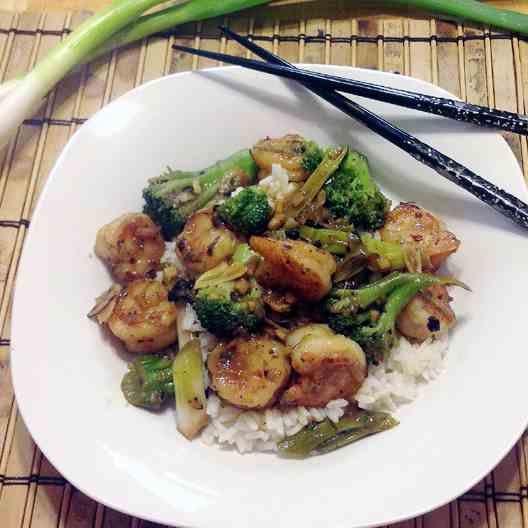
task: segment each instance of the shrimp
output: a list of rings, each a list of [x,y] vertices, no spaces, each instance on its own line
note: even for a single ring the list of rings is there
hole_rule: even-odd
[[[216,224],[214,220],[214,214],[212,210],[204,210],[195,213],[188,219],[182,232],[177,238],[176,246],[178,254],[187,270],[196,274],[200,274],[216,266],[233,254],[238,243],[236,235],[221,224]]]
[[[440,221],[429,212],[411,203],[402,203],[388,214],[385,225],[380,232],[382,240],[386,242],[400,244],[411,250],[420,254],[421,260],[422,271],[436,271],[448,257],[459,249],[460,242],[454,234],[444,229]]]
[[[228,343],[219,343],[209,356],[207,362],[212,386],[219,396],[226,401],[241,408],[252,409],[260,409],[267,408],[273,405],[289,380],[291,369],[287,356],[288,348],[278,341],[261,336],[248,338],[240,337]]]
[[[409,303],[400,314],[397,319],[397,327],[400,333],[406,337],[418,342],[422,342],[430,338],[443,336],[456,324],[456,317],[449,303],[451,299],[445,286],[436,285],[416,295]]]
[[[272,169],[273,164],[279,165],[289,173],[291,181],[303,181],[308,175],[303,166],[303,160],[306,149],[306,141],[302,136],[294,134],[288,134],[280,138],[266,138],[257,142],[251,150],[251,153],[256,163],[260,169],[260,179],[270,174]]]
[[[120,293],[114,306],[112,314],[108,317],[106,324],[112,333],[123,342],[126,348],[132,352],[150,353],[159,351],[177,341],[177,321],[178,311],[176,305],[168,301],[168,290],[162,283],[152,280],[143,279],[132,282]]]
[[[161,236],[159,227],[155,225],[146,214],[130,213],[119,217],[99,230],[96,237],[95,254],[109,266],[116,280],[124,284],[134,280],[152,276],[160,267],[160,261],[165,249],[165,244]]]
[[[298,297],[306,301],[315,302],[321,299],[330,291],[332,284],[332,275],[336,270],[336,263],[334,257],[329,253],[305,242],[292,240],[280,241],[269,238],[253,236],[250,240],[251,247],[264,258],[257,268],[255,276],[258,282],[263,286],[271,289],[275,288],[289,290]]]
[[[333,333],[327,325],[314,324],[301,327],[295,330],[287,336],[286,343],[291,347],[291,358],[292,366],[298,375],[298,379],[286,391],[282,396],[281,401],[282,405],[310,406],[322,407],[334,399],[343,398],[351,400],[367,376],[367,363],[365,355],[361,347],[355,342],[345,336]]]

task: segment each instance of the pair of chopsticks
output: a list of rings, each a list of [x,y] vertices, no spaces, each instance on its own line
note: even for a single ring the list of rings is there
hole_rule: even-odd
[[[528,229],[528,205],[519,199],[476,174],[471,170],[339,93],[343,92],[370,98],[454,119],[460,121],[465,121],[489,128],[497,128],[521,134],[528,135],[528,118],[520,115],[443,98],[434,97],[310,71],[298,68],[281,58],[262,48],[247,38],[236,33],[225,27],[220,28],[225,34],[267,62],[259,61],[177,45],[173,45],[174,49],[294,80],[299,82],[308,89],[349,116],[357,120],[373,131],[449,180],[472,194],[491,207],[523,228]]]

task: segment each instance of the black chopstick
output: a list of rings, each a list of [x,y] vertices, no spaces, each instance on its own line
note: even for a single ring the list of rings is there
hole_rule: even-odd
[[[528,135],[528,116],[472,104],[447,98],[435,97],[404,90],[326,74],[298,68],[294,69],[278,62],[265,59],[274,64],[268,64],[257,61],[252,61],[254,69],[299,81],[308,81],[313,85],[317,84],[326,89],[331,89],[388,103],[464,122],[468,122],[479,126],[507,131],[523,135]],[[230,56],[200,50],[199,55],[224,61],[234,63],[226,58]],[[249,68],[250,59],[242,59]]]
[[[469,169],[363,107],[332,90],[325,89],[311,83],[301,82],[304,86],[349,116],[355,118],[366,126],[432,169],[472,194],[491,207],[523,228],[528,229],[528,205],[515,197],[474,173]],[[255,61],[208,51],[195,49],[177,45],[173,45],[174,49],[254,69],[253,64],[266,64],[259,61]],[[266,60],[277,62],[294,71],[295,67],[252,42],[237,35],[238,42]],[[235,40],[234,33],[230,31],[230,35]]]

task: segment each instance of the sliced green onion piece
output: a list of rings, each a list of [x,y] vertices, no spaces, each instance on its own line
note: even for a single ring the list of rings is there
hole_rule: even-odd
[[[391,429],[400,423],[389,414],[380,412],[365,412],[361,413],[356,419],[342,419],[336,426],[338,433],[332,438],[318,446],[316,450],[318,455],[330,452],[350,444],[368,436]]]
[[[296,434],[286,438],[278,444],[279,453],[284,457],[293,458],[305,458],[311,454],[319,445],[335,436],[336,430],[331,421],[327,419],[323,421],[309,424]]]
[[[203,273],[195,282],[195,289],[202,289],[220,285],[221,284],[238,279],[246,274],[247,270],[246,266],[239,262],[233,262],[229,264],[223,262],[215,267]]]
[[[204,367],[199,340],[192,338],[177,354],[173,363],[173,377],[176,400],[176,405],[178,429],[186,438],[190,440],[196,437],[204,426],[208,423],[206,408],[207,403],[205,391],[204,376]]]
[[[353,414],[346,414],[336,424],[327,419],[317,423],[313,423],[308,425],[296,434],[286,438],[278,444],[279,455],[290,458],[305,458],[311,455],[327,453],[354,442],[367,436],[390,429],[398,425],[398,421],[387,413],[359,410]]]

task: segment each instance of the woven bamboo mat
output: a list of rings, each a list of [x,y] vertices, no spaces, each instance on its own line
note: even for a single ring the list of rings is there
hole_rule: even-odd
[[[216,28],[220,20],[180,28],[178,32],[150,39],[70,75],[49,97],[41,113],[22,126],[16,138],[0,157],[0,528],[148,527],[152,525],[113,511],[96,503],[74,488],[59,475],[34,444],[17,412],[13,396],[8,359],[11,297],[21,251],[36,201],[56,158],[74,131],[88,118],[110,101],[139,84],[170,73],[215,65],[212,61],[172,52],[171,43],[178,42],[206,49],[245,54],[239,46],[220,37]],[[320,4],[301,7],[276,7],[251,11],[250,16],[232,18],[226,21],[235,30],[253,35],[258,42],[291,61],[342,64],[402,73],[430,81],[471,102],[523,113],[528,105],[528,42],[481,28],[464,27],[431,19],[405,19],[360,15],[354,16],[337,2],[327,1],[323,12]],[[433,528],[528,527],[528,494],[527,461],[528,439],[525,435],[495,470],[469,492],[450,504],[420,518],[398,525],[402,527]],[[13,14],[0,13],[0,80],[8,79],[27,70],[53,45],[86,17],[87,13]],[[528,152],[526,138],[507,136],[508,141],[528,177]]]

